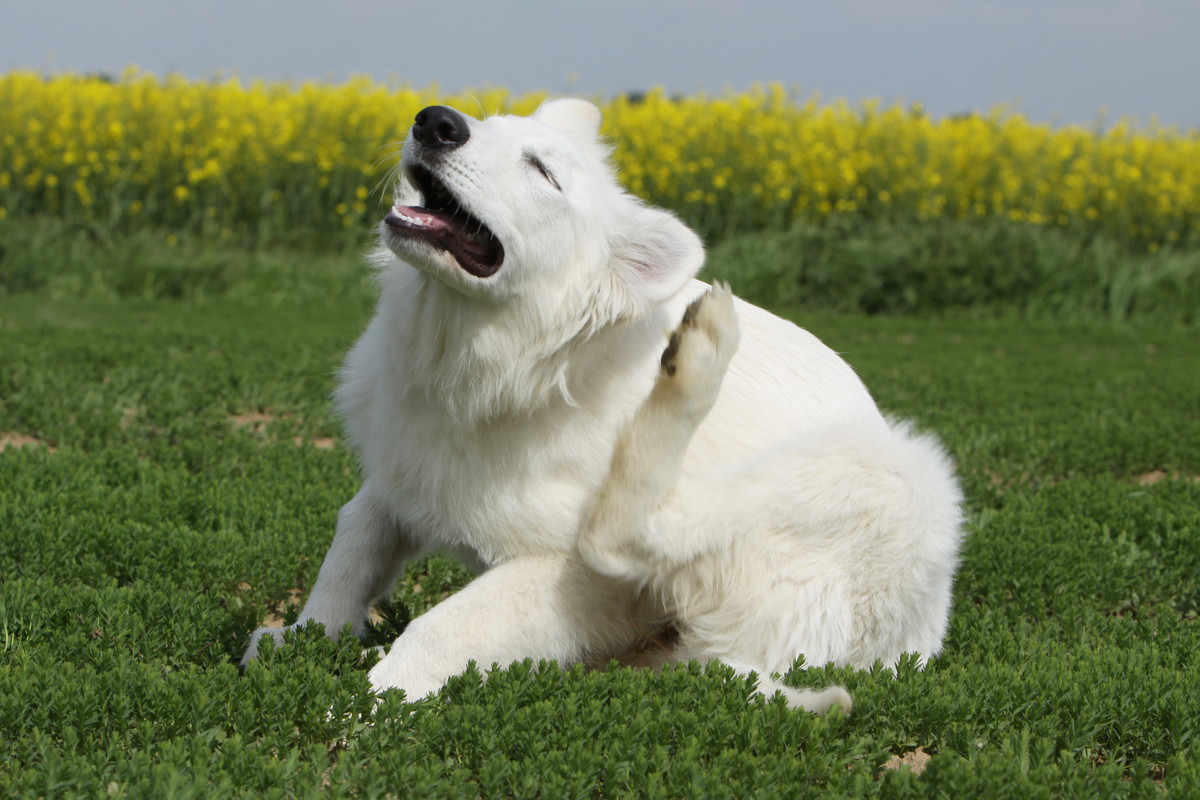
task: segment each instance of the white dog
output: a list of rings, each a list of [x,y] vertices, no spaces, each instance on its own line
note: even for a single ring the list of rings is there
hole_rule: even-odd
[[[792,705],[819,712],[850,701],[842,688],[798,692],[769,679],[804,656],[808,664],[891,665],[906,651],[935,656],[944,637],[960,538],[960,494],[948,460],[935,442],[885,420],[850,367],[808,332],[694,279],[705,255],[697,236],[666,211],[646,206],[618,187],[599,137],[600,111],[582,100],[547,101],[531,118],[499,116],[478,121],[441,106],[421,111],[404,148],[396,204],[381,227],[381,298],[376,316],[347,358],[336,400],[365,473],[361,491],[341,510],[336,535],[296,626],[318,621],[334,636],[348,623],[360,633],[373,600],[388,591],[406,561],[429,549],[450,550],[484,570],[472,583],[412,622],[368,676],[374,689],[403,688],[413,700],[436,690],[473,660],[485,667],[526,658],[601,664],[630,650],[645,634],[671,624],[679,634],[668,659],[718,660],[761,677],[761,691],[781,690]],[[256,630],[244,660],[255,657],[259,637],[279,629]]]

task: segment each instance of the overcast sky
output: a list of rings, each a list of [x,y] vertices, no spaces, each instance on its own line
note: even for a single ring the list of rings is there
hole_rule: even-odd
[[[457,0],[344,0],[340,2],[243,0],[129,0],[106,3],[78,0],[0,0],[0,68],[118,73],[131,63],[158,75],[176,71],[194,79],[233,74],[241,78],[343,80],[356,73],[421,87],[436,83],[447,91],[490,85],[596,95],[661,85],[673,91],[743,89],[757,82],[776,82],[827,98],[921,101],[936,116],[1007,105],[1040,121],[1089,124],[1105,109],[1109,119],[1123,115],[1200,129],[1200,0],[697,0]]]

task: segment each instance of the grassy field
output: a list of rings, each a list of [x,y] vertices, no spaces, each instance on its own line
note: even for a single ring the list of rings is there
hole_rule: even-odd
[[[250,630],[266,617],[289,619],[310,586],[331,538],[337,509],[357,488],[354,460],[342,445],[328,402],[334,368],[371,313],[371,283],[353,256],[165,246],[152,234],[109,240],[101,235],[12,225],[0,230],[0,265],[7,290],[0,308],[0,797],[809,797],[1196,797],[1200,791],[1200,362],[1192,306],[1158,321],[1152,306],[1132,315],[1081,302],[1068,314],[1017,303],[940,305],[932,316],[868,316],[820,311],[790,275],[740,279],[757,300],[779,291],[782,312],[817,333],[855,365],[884,407],[941,434],[958,462],[968,497],[970,526],[946,650],[926,671],[792,670],[785,679],[799,686],[843,682],[856,697],[853,715],[816,718],[749,697],[749,685],[720,668],[596,673],[518,667],[455,679],[435,701],[411,705],[389,695],[373,717],[360,644],[306,633],[241,672],[236,665]],[[412,566],[370,640],[381,643],[468,578],[458,565],[435,557]],[[714,271],[737,276],[749,239],[714,254]]]

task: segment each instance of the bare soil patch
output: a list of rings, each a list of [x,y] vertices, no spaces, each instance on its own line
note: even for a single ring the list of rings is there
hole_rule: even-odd
[[[49,444],[34,436],[18,432],[0,432],[0,452],[10,449],[18,449],[29,446],[46,448],[51,453],[55,453],[57,448]]]
[[[266,437],[266,432],[269,425],[280,420],[290,423],[294,427],[298,427],[302,421],[291,412],[275,413],[271,409],[240,412],[228,416],[227,420],[235,429]],[[334,449],[338,443],[335,437],[317,435],[308,437],[296,435],[291,437],[293,443],[299,446],[310,445],[320,450],[327,450]],[[267,437],[271,442],[279,439]]]
[[[883,770],[896,770],[908,768],[914,775],[919,775],[924,771],[932,757],[921,745],[902,754],[894,754],[881,766]]]
[[[1138,475],[1134,477],[1134,481],[1140,486],[1150,486],[1161,482],[1165,480],[1178,481],[1189,481],[1195,483],[1200,483],[1200,475],[1184,475],[1178,471],[1168,472],[1160,469],[1156,469]]]

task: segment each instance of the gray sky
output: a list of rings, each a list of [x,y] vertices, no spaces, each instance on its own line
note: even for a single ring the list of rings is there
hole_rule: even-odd
[[[921,101],[936,116],[1006,105],[1044,122],[1093,123],[1104,109],[1110,119],[1123,115],[1200,129],[1200,0],[667,0],[493,0],[279,1],[255,0],[129,0],[106,3],[71,0],[0,0],[0,68],[117,72],[130,63],[159,75],[174,71],[195,79],[232,74],[242,78],[343,80],[354,73],[421,87],[436,83],[447,91],[489,85],[593,95],[662,85],[673,91],[743,89],[756,82],[776,82],[827,98]]]

